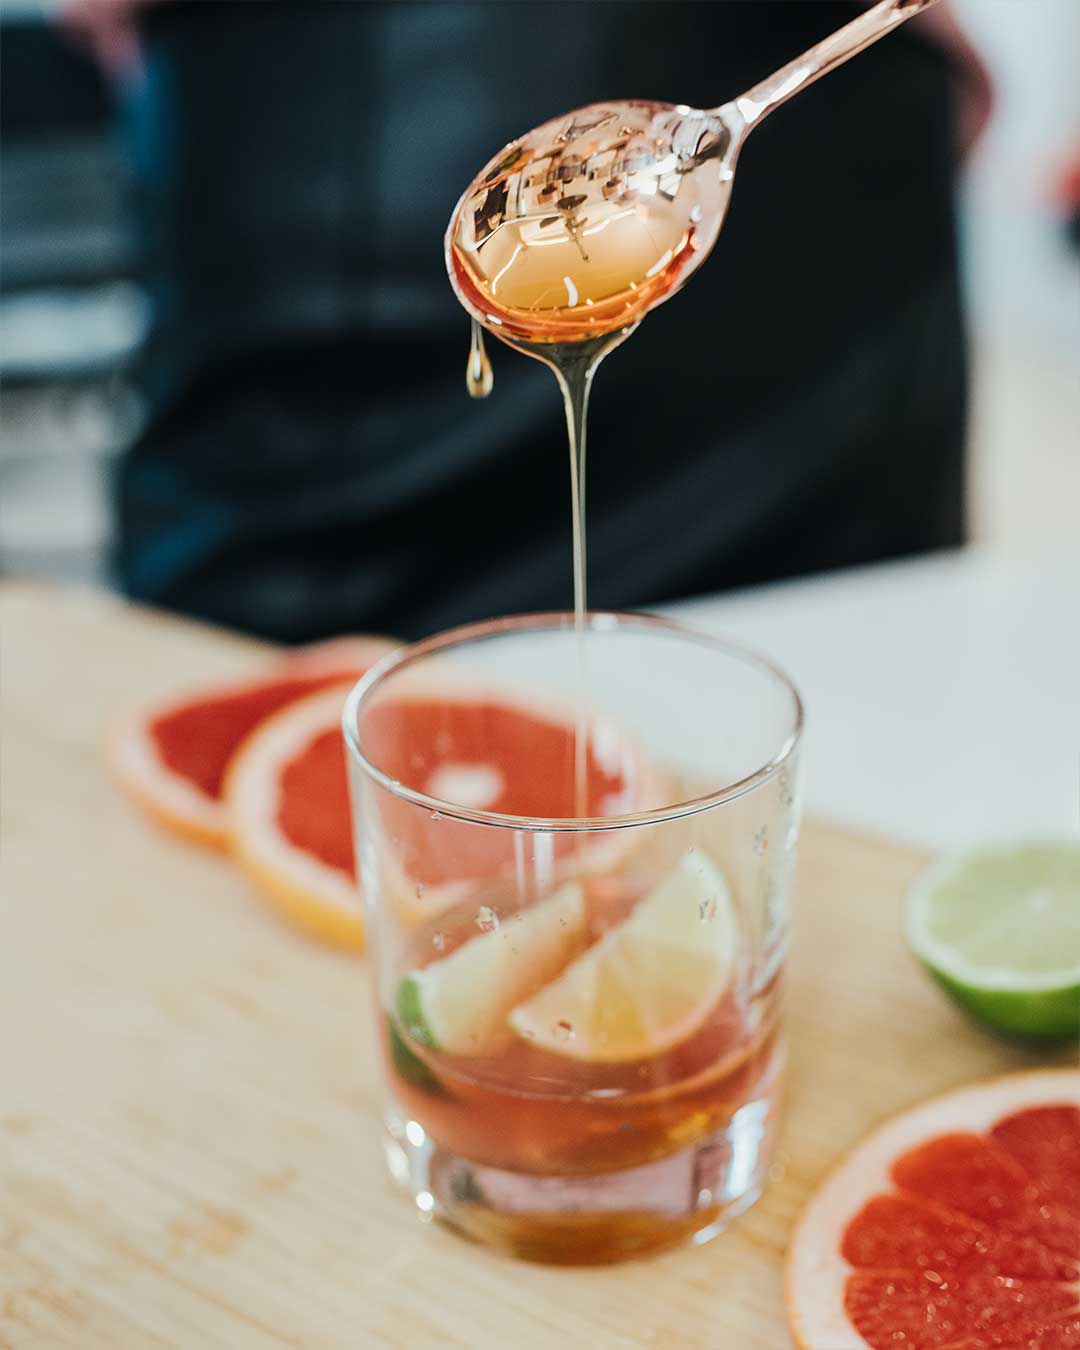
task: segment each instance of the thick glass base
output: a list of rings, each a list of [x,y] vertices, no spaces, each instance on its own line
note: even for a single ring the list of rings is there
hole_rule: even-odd
[[[386,1152],[391,1175],[413,1197],[422,1218],[437,1218],[464,1235],[527,1260],[568,1265],[609,1263],[660,1250],[684,1241],[702,1242],[711,1238],[754,1202],[762,1189],[775,1121],[776,1101],[763,1098],[740,1107],[726,1128],[686,1149],[649,1164],[619,1171],[568,1177],[529,1174],[488,1167],[447,1152],[428,1137],[420,1125],[394,1106],[387,1115]]]

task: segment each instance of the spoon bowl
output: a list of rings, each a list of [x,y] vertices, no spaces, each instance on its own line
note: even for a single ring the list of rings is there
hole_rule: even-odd
[[[720,111],[709,113],[658,102],[636,101],[592,105],[543,124],[497,154],[461,199],[448,239],[448,265],[456,293],[472,315],[501,337],[550,342],[574,341],[616,330],[634,322],[683,283],[711,251],[726,212],[739,136]]]

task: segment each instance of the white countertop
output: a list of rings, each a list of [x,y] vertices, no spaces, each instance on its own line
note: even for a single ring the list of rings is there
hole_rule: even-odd
[[[669,612],[700,627],[733,637],[772,656],[797,683],[807,706],[805,812],[936,849],[1030,835],[1080,833],[1080,542],[1075,550],[1021,559],[970,549],[787,582],[670,607]]]

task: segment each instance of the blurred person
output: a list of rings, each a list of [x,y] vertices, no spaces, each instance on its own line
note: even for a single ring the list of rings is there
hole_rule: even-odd
[[[1080,146],[1077,146],[1065,161],[1062,166],[1056,188],[1056,203],[1062,210],[1065,216],[1068,235],[1074,247],[1080,250]]]
[[[494,613],[566,607],[571,595],[569,479],[561,403],[549,371],[494,344],[495,392],[485,404],[467,400],[463,378],[469,326],[445,278],[441,236],[459,194],[501,143],[560,112],[608,97],[651,97],[708,107],[733,96],[852,17],[851,0],[689,3],[201,3],[71,0],[65,16],[125,85],[153,329],[138,370],[149,419],[116,476],[117,572],[129,595],[289,642],[360,628],[413,636]],[[961,543],[967,372],[954,220],[957,157],[986,121],[990,92],[980,66],[944,8],[903,27],[769,119],[748,148],[717,249],[680,298],[660,309],[602,368],[593,394],[589,463],[589,601],[594,608],[640,606],[770,579]]]

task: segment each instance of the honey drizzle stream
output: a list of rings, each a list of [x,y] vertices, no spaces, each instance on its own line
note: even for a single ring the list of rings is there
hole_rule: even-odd
[[[587,571],[585,510],[587,413],[593,375],[603,356],[602,352],[591,356],[574,354],[551,364],[563,395],[568,437],[571,496],[575,640],[577,672],[575,708],[575,816],[582,819],[587,813],[587,765],[588,745],[586,616],[587,612]]]
[[[576,679],[574,757],[574,815],[582,819],[588,812],[587,779],[589,733],[587,690],[587,555],[585,506],[586,496],[586,435],[588,407],[593,378],[600,362],[635,330],[636,322],[622,329],[568,343],[533,342],[498,334],[506,344],[548,366],[555,376],[563,396],[569,447],[571,485]],[[469,393],[475,397],[485,397],[491,388],[491,372],[483,346],[482,327],[474,320],[467,378]],[[486,367],[486,389],[479,377]],[[476,388],[483,390],[474,394],[474,374],[477,378]]]

